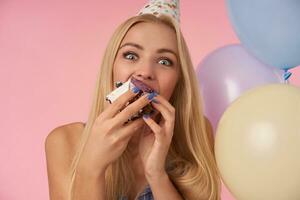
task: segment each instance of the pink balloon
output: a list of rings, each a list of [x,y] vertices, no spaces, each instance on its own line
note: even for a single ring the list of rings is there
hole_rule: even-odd
[[[215,133],[220,118],[227,107],[244,92],[252,88],[270,83],[283,83],[285,82],[283,77],[284,71],[274,67],[268,66],[257,59],[252,55],[240,44],[234,44],[225,46],[214,51],[204,58],[204,59],[197,67],[196,71],[199,83],[200,91],[203,98],[204,114],[210,121],[213,127]]]

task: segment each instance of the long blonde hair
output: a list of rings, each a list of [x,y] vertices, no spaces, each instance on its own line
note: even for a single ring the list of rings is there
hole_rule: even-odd
[[[112,67],[120,45],[123,38],[131,27],[140,22],[153,22],[165,24],[172,28],[176,33],[180,64],[180,77],[175,88],[170,100],[176,111],[174,132],[172,141],[166,161],[166,170],[172,182],[184,199],[193,200],[220,200],[220,195],[221,185],[219,172],[216,164],[211,139],[202,109],[202,100],[199,93],[198,83],[188,49],[185,41],[180,29],[172,18],[163,16],[159,17],[149,14],[135,16],[130,18],[121,24],[116,30],[112,36],[105,51],[95,87],[93,102],[87,122],[81,137],[80,144],[71,166],[69,192],[69,198],[72,199],[72,195],[77,166],[82,152],[87,141],[92,127],[95,120],[105,108],[105,96],[113,90],[113,71]],[[134,175],[129,163],[131,159],[126,149],[125,152],[114,162],[109,166],[105,173],[106,197],[110,200],[114,200],[124,195],[129,196],[130,200],[134,182]]]

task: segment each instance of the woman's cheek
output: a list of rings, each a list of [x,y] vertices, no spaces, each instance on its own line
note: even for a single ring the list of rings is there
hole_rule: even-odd
[[[160,85],[161,87],[161,91],[163,92],[163,96],[167,99],[169,100],[171,97],[174,91],[176,84],[176,80],[177,82],[176,78],[172,77],[167,78],[168,77],[169,76],[164,76],[167,77],[164,79],[163,79]]]
[[[121,74],[122,77],[127,76],[128,76],[133,73],[134,73],[135,69],[134,66],[131,65],[127,63],[123,63],[125,64],[122,64],[119,66],[118,73]]]

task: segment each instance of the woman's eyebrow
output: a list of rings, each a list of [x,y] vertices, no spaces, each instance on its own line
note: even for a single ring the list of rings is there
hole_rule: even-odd
[[[125,46],[132,46],[138,49],[143,50],[145,49],[140,45],[135,43],[129,42],[127,43],[126,43],[121,46],[120,46],[119,50]],[[173,50],[165,48],[160,48],[162,49],[158,49],[157,52],[158,53],[162,53],[167,52],[173,54],[177,59],[178,57],[177,55]]]

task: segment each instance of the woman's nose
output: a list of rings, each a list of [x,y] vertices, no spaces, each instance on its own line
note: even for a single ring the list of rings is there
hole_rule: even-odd
[[[147,63],[141,63],[141,64],[136,70],[135,75],[139,77],[142,77],[144,79],[151,79],[151,80],[155,78],[154,69],[154,65],[149,62]]]

